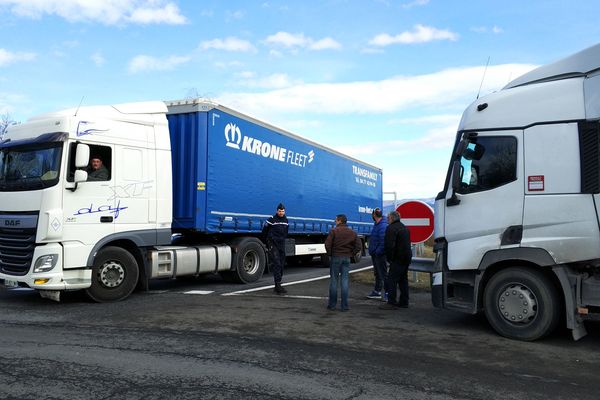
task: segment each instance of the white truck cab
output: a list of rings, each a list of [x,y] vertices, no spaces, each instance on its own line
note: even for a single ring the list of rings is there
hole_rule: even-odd
[[[470,313],[484,311],[490,324],[500,335],[523,340],[532,340],[548,335],[563,319],[576,340],[585,334],[584,320],[596,317],[600,311],[600,221],[598,215],[600,193],[600,44],[560,61],[537,69],[513,81],[500,91],[478,99],[466,109],[460,123],[444,189],[436,198],[435,211],[436,259],[432,283],[434,305]]]
[[[162,101],[118,106],[88,107],[41,115],[24,124],[11,126],[0,145],[0,278],[6,286],[27,286],[39,290],[41,294],[56,299],[60,290],[86,289],[91,297],[99,301],[116,300],[127,296],[134,288],[138,280],[137,271],[128,271],[125,263],[118,262],[123,257],[135,257],[137,264],[143,265],[142,253],[132,250],[145,246],[169,244],[171,240],[171,182],[169,134],[166,117],[167,107]],[[100,158],[109,175],[101,180],[88,180],[89,157]],[[102,257],[113,262],[97,263]],[[117,158],[119,168],[113,168],[113,161]],[[120,245],[103,247],[108,242]],[[132,248],[128,255],[122,249]],[[97,274],[97,279],[92,279],[92,274]],[[93,269],[85,266],[97,265]]]

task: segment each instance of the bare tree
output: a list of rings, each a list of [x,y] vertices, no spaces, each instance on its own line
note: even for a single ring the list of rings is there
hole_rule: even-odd
[[[9,126],[17,123],[11,118],[9,113],[7,112],[6,112],[0,116],[0,140],[3,138],[6,131]]]

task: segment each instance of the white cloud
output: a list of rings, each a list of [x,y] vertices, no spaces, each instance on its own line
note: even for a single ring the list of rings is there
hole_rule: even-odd
[[[321,39],[312,43],[309,45],[309,49],[314,50],[338,49],[342,47],[340,43],[329,37],[328,37]]]
[[[163,8],[149,7],[141,7],[134,10],[131,13],[130,21],[134,23],[147,24],[160,24],[162,23],[176,25],[187,24],[187,18],[180,14],[180,11],[176,5],[168,2]],[[153,2],[148,5],[154,4],[156,2]]]
[[[225,62],[219,61],[214,63],[214,66],[219,69],[239,68],[243,66],[243,63],[239,61],[235,60],[227,62]]]
[[[409,9],[414,7],[423,6],[427,5],[429,2],[429,0],[415,0],[409,3],[402,4],[402,8]]]
[[[478,26],[470,28],[471,31],[478,33],[485,33],[490,32],[495,34],[499,34],[504,32],[505,31],[501,28],[497,26],[492,26],[494,27],[489,28],[485,26]]]
[[[343,46],[332,38],[328,37],[316,40],[306,36],[302,33],[297,33],[295,34],[281,31],[269,36],[265,40],[265,44],[280,47],[290,50],[292,49],[305,48],[312,50],[339,49]]]
[[[100,52],[95,52],[95,53],[91,55],[91,59],[95,64],[95,65],[99,67],[105,64],[105,59]]]
[[[435,115],[431,115],[422,117],[405,118],[397,119],[392,119],[388,121],[388,125],[429,125],[452,124],[457,125],[461,117],[460,115],[452,114],[439,114]]]
[[[7,66],[7,65],[23,61],[33,61],[36,57],[36,53],[26,52],[11,52],[0,47],[0,67]]]
[[[458,34],[447,30],[443,30],[419,24],[414,27],[413,31],[406,31],[393,36],[386,33],[379,34],[372,38],[369,42],[370,45],[378,46],[382,47],[394,44],[409,44],[422,43],[440,40],[447,40],[454,41],[458,40],[459,36]]]
[[[239,10],[235,10],[237,11],[227,11],[226,14],[226,19],[227,21],[234,20],[238,20],[243,19],[244,15],[243,11]]]
[[[207,41],[200,42],[199,48],[203,50],[207,50],[211,49],[227,51],[238,52],[257,52],[256,48],[248,41],[234,37],[228,37],[224,39],[219,39],[219,38]]]
[[[272,74],[266,77],[258,78],[256,72],[244,71],[237,75],[240,80],[238,83],[240,86],[244,86],[252,88],[273,89],[289,87],[293,85],[297,85],[303,83],[300,81],[292,81],[287,74],[279,73]]]
[[[129,64],[129,73],[136,73],[146,71],[160,71],[171,70],[180,65],[190,61],[190,57],[186,56],[170,56],[163,59],[145,55],[138,55],[131,60]]]
[[[131,23],[138,24],[165,24],[178,25],[188,23],[187,18],[181,14],[178,6],[171,1],[161,0],[30,0],[0,0],[0,6],[5,5],[11,7],[11,12],[17,16],[38,19],[46,15],[56,15],[70,22],[99,22],[106,25],[125,24]]]
[[[456,104],[457,101],[464,106],[465,99],[475,99],[485,67],[466,67],[445,70],[427,75],[394,77],[378,81],[364,81],[345,83],[298,84],[293,86],[259,93],[224,93],[221,97],[225,104],[244,110],[252,115],[264,115],[267,109],[270,113],[284,112],[338,114],[369,113],[379,114],[395,112],[416,107],[446,107]],[[518,76],[533,69],[534,65],[512,64],[489,66],[481,94],[500,89],[506,85],[510,76]]]

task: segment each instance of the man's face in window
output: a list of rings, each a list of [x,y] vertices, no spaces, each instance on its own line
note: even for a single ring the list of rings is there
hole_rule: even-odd
[[[97,170],[103,165],[102,160],[98,159],[99,158],[95,158],[91,160],[91,165],[93,170]]]

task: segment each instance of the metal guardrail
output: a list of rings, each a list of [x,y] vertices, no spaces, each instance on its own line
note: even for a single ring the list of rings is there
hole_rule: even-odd
[[[417,272],[432,273],[433,269],[434,259],[430,258],[413,257],[411,265],[409,267],[409,271]]]

